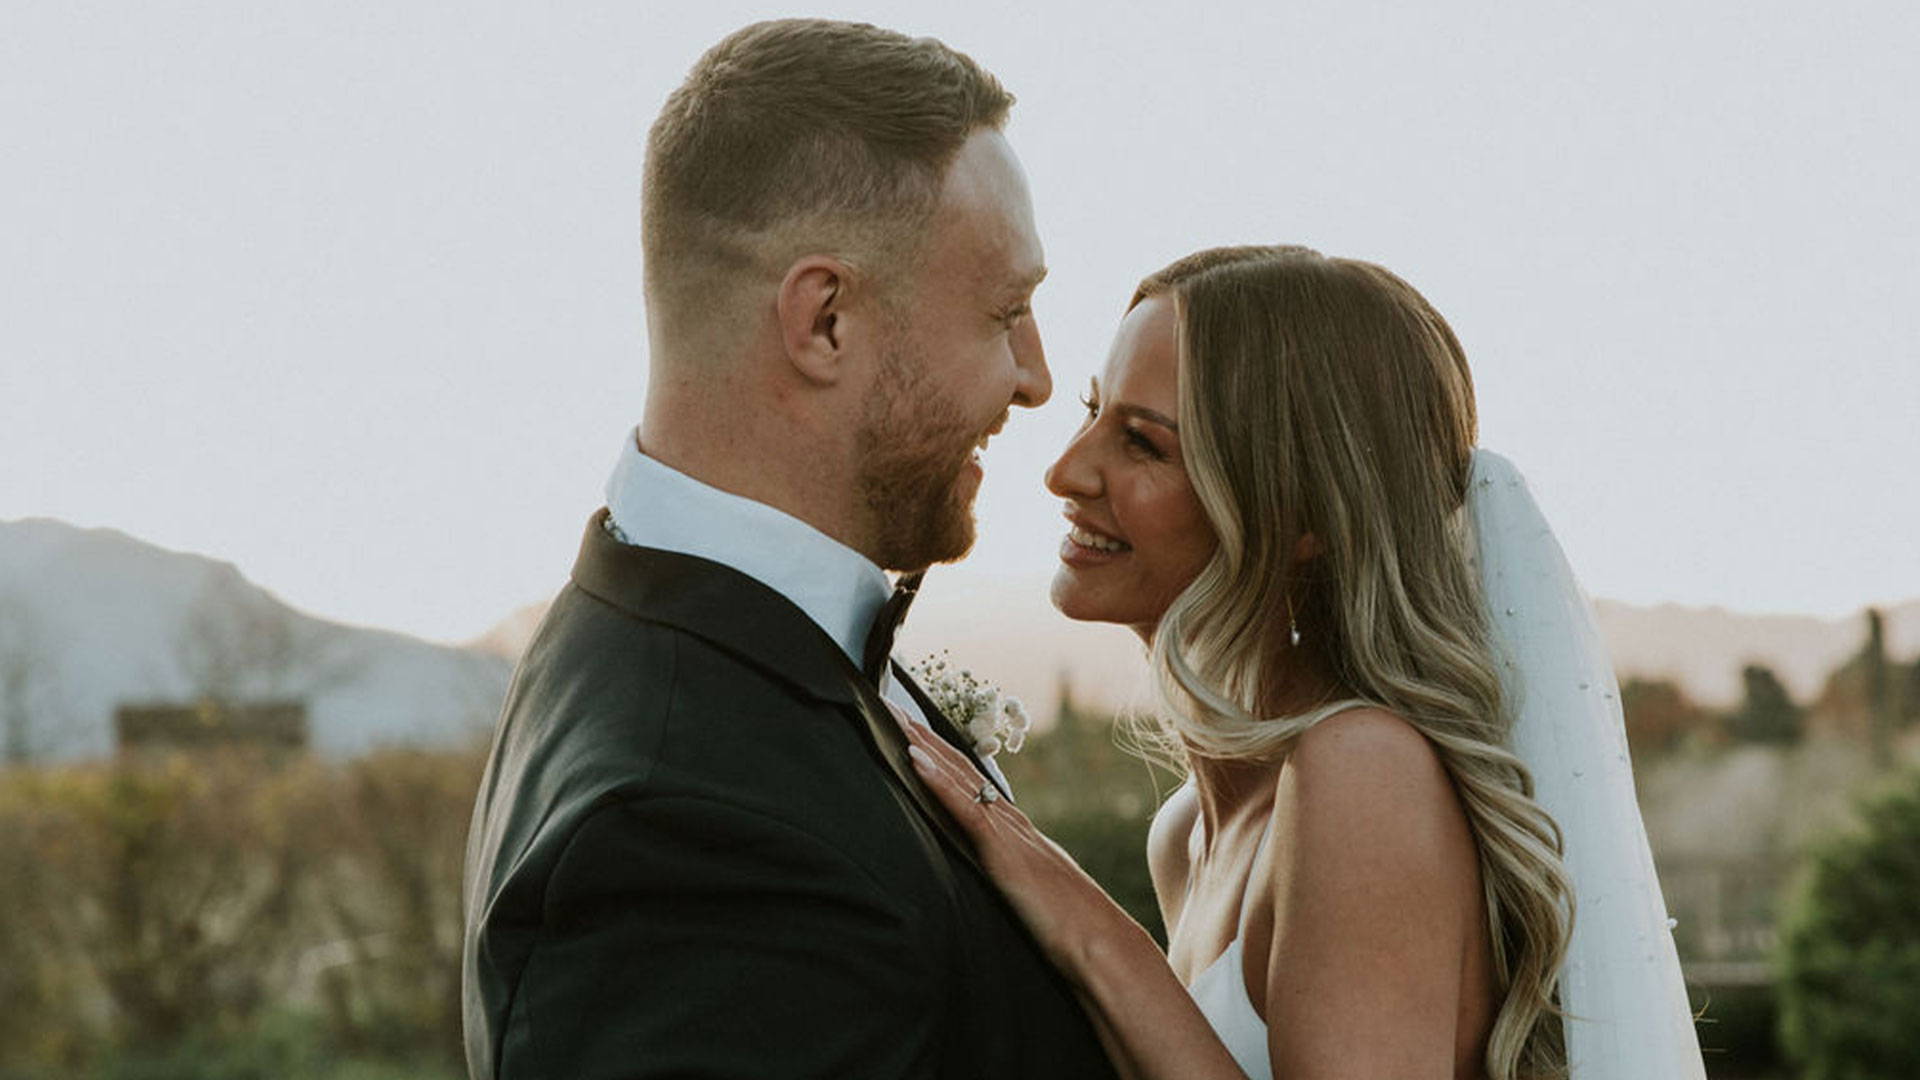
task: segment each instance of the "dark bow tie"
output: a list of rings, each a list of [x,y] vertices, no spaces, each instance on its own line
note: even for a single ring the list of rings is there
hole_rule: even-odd
[[[899,580],[892,595],[876,616],[868,635],[863,653],[862,670],[870,681],[877,687],[885,671],[897,631],[926,573],[922,571],[902,576]]]

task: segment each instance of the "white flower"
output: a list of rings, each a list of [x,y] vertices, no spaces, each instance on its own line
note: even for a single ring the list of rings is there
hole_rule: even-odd
[[[1018,699],[1008,697],[1003,700],[1002,709],[1005,731],[1004,741],[1006,749],[1011,753],[1017,753],[1022,749],[1030,728],[1030,719]]]
[[[970,739],[978,746],[996,735],[999,726],[997,716],[983,712],[966,721],[966,731]]]
[[[1011,753],[1023,748],[1031,723],[1023,706],[1018,700],[975,678],[970,670],[955,670],[944,653],[937,657],[929,657],[911,668],[928,696],[940,711],[961,730],[979,756],[989,757],[1004,749]]]

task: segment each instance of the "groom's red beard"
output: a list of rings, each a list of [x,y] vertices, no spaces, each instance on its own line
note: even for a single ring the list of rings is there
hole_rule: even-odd
[[[969,422],[953,405],[925,391],[919,356],[893,354],[865,414],[857,442],[860,458],[859,491],[873,527],[873,557],[884,569],[910,571],[963,557],[974,544],[976,529],[972,506],[977,487],[968,466],[980,438],[996,425],[981,427]]]

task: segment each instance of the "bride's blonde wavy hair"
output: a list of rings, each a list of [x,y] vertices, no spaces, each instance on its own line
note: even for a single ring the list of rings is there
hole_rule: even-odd
[[[1383,267],[1294,247],[1230,247],[1189,255],[1142,282],[1129,306],[1170,292],[1180,328],[1178,391],[1182,451],[1193,488],[1219,540],[1216,554],[1161,618],[1150,642],[1156,683],[1168,704],[1149,736],[1174,757],[1279,761],[1320,715],[1264,716],[1290,648],[1309,652],[1344,690],[1400,715],[1431,740],[1458,790],[1478,847],[1500,1004],[1485,1056],[1491,1080],[1540,1077],[1564,1073],[1564,1045],[1555,987],[1572,925],[1572,888],[1562,866],[1560,829],[1534,800],[1531,775],[1508,748],[1509,719],[1492,651],[1463,509],[1477,425],[1471,375],[1453,331],[1417,291]],[[1292,555],[1306,534],[1317,539],[1317,555],[1298,565]]]

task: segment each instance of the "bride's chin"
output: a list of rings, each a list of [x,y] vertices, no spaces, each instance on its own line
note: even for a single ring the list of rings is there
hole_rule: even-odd
[[[1091,604],[1085,590],[1074,580],[1071,568],[1063,566],[1056,571],[1050,590],[1050,600],[1055,609],[1067,618],[1077,621],[1099,621],[1097,611]]]
[[[1097,590],[1090,589],[1074,580],[1072,568],[1063,567],[1056,573],[1050,592],[1051,605],[1065,617],[1073,621],[1121,625],[1137,630],[1141,629],[1137,624],[1139,612],[1134,610],[1117,610],[1111,602],[1103,602]],[[1150,625],[1145,631],[1151,633]]]

